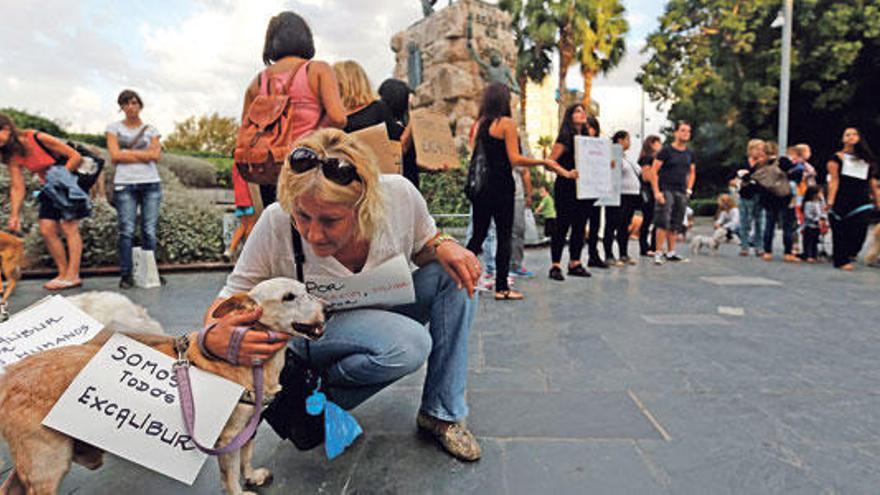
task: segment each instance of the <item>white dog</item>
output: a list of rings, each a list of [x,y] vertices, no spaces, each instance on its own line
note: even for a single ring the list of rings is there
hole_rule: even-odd
[[[163,328],[157,321],[150,317],[147,311],[144,307],[134,303],[128,298],[120,293],[107,291],[90,291],[66,298],[80,309],[101,323],[104,327],[120,331],[155,334],[160,335],[164,334]]]
[[[694,236],[690,244],[690,251],[692,255],[702,254],[702,249],[710,250],[713,252],[717,252],[720,246],[725,240],[727,233],[726,229],[722,228],[716,229],[711,237],[707,236],[699,235]]]

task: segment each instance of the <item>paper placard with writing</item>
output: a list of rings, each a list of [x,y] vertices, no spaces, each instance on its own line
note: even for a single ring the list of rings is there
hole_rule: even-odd
[[[402,169],[402,160],[400,142],[392,141],[388,138],[386,127],[384,123],[380,123],[351,133],[352,135],[357,137],[360,141],[372,150],[377,160],[381,173],[388,174],[400,174]]]
[[[0,372],[7,366],[35,353],[58,347],[86,342],[92,338],[103,328],[102,324],[59,295],[54,295],[16,314],[8,321],[0,324]]]
[[[618,144],[611,144],[612,158],[614,165],[611,169],[610,175],[611,181],[611,188],[609,194],[604,195],[597,200],[596,206],[609,206],[616,207],[621,205],[622,179],[623,166],[625,166],[623,159],[624,152],[622,146]]]
[[[121,334],[114,334],[79,373],[43,421],[44,425],[187,484],[192,484],[208,455],[198,450],[187,434],[183,422],[176,379],[172,369],[173,358]],[[190,366],[190,373],[195,409],[195,434],[201,444],[213,445],[243,392],[243,386]]]
[[[401,254],[372,269],[344,278],[310,278],[305,282],[308,292],[325,300],[329,303],[328,308],[332,310],[349,309],[359,307],[385,307],[411,303],[415,301],[415,295],[412,274],[406,258]]]
[[[420,109],[410,112],[410,121],[416,153],[417,164],[422,168],[430,170],[449,170],[461,166],[455,144],[449,125],[449,119],[443,114],[426,109]]]
[[[597,199],[611,193],[611,169],[610,164],[612,160],[611,149],[611,143],[609,139],[583,136],[576,136],[574,140],[574,149],[575,167],[579,174],[576,184],[576,199]]]

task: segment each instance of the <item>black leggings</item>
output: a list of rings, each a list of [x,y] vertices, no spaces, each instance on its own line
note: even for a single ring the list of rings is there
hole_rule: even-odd
[[[864,222],[848,220],[840,221],[831,216],[830,221],[833,247],[832,252],[833,263],[835,267],[839,267],[851,263],[855,260],[865,241],[867,235],[868,225]]]
[[[655,205],[653,198],[649,201],[641,203],[642,218],[642,223],[640,229],[639,236],[640,254],[645,255],[649,251],[656,251],[656,229],[653,228],[653,221]]]
[[[613,244],[616,240],[618,247],[618,253],[620,258],[628,257],[629,227],[633,217],[635,209],[639,201],[639,195],[621,195],[621,205],[617,207],[606,207],[605,229],[603,235],[603,244],[606,260],[613,259]]]
[[[587,222],[594,210],[598,211],[594,206],[595,199],[585,200],[576,200],[572,191],[570,195],[557,190],[556,206],[557,212],[555,231],[551,239],[551,262],[560,263],[569,229],[571,229],[571,236],[569,244],[569,262],[580,261],[584,242],[584,235]],[[598,222],[590,226],[593,231],[595,225],[598,229]]]
[[[509,289],[507,278],[510,264],[512,231],[514,212],[514,199],[512,195],[505,197],[492,197],[482,200],[473,203],[472,219],[473,227],[473,234],[467,244],[467,248],[479,257],[482,251],[482,245],[487,235],[490,222],[494,219],[497,239],[496,250],[496,258],[495,291],[504,291]]]

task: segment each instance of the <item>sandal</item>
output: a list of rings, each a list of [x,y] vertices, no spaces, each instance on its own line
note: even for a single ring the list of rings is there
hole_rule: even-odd
[[[44,288],[54,291],[58,291],[70,289],[83,286],[81,279],[74,280],[56,279],[51,281],[44,285]]]
[[[519,292],[511,290],[505,290],[503,291],[496,291],[495,296],[495,300],[501,301],[502,300],[520,300],[524,299],[524,295]]]

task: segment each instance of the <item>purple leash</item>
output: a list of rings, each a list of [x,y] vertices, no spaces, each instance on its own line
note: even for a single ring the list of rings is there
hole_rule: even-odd
[[[178,359],[173,366],[177,380],[182,414],[186,431],[197,448],[203,452],[212,455],[222,455],[240,449],[253,437],[260,421],[263,403],[263,364],[253,366],[253,378],[255,393],[255,410],[244,429],[225,446],[215,449],[204,446],[197,441],[194,430],[195,412],[191,384],[188,370],[191,363],[186,359],[186,354],[189,344],[189,339],[185,336],[175,340],[174,347],[178,354]],[[240,343],[247,328],[237,329],[232,339]],[[241,330],[241,337],[236,335]]]

